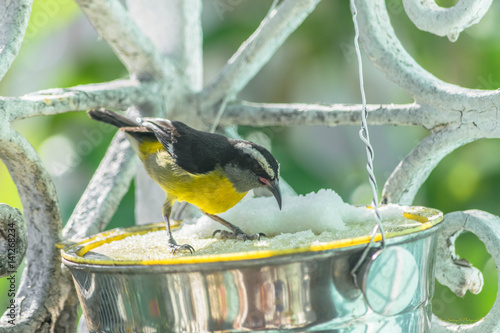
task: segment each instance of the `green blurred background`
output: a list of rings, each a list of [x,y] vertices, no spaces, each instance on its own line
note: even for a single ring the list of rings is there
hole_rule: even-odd
[[[360,103],[357,69],[352,47],[353,29],[348,1],[334,1],[324,0],[240,95],[242,99],[259,102],[347,103]],[[100,38],[72,0],[35,0],[29,27],[19,56],[0,85],[0,96],[17,96],[42,89],[108,81],[127,77],[127,72],[106,43]],[[282,175],[298,193],[303,194],[323,188],[333,188],[348,202],[354,204],[365,204],[371,201],[365,166],[366,160],[363,145],[358,137],[358,126],[345,127],[322,127],[266,128],[262,130],[272,139],[274,152],[281,164]],[[442,80],[469,88],[497,89],[500,85],[500,36],[497,32],[500,19],[500,3],[496,0],[482,21],[463,32],[455,43],[418,30],[406,16],[400,0],[386,0],[396,33],[407,50],[422,66]],[[54,116],[34,118],[13,124],[32,144],[39,153],[57,188],[63,220],[67,220],[101,159],[114,133],[89,120],[83,111]],[[458,149],[447,157],[437,166],[419,192],[414,204],[437,208],[446,213],[460,210],[481,209],[500,216],[498,192],[500,185],[500,142],[496,140],[483,140]],[[271,1],[215,0],[203,2],[204,56],[205,82],[209,81],[248,36],[255,30],[267,11]],[[434,313],[447,320],[462,323],[477,321],[488,312],[495,299],[497,291],[497,275],[494,262],[478,239],[470,234],[462,234],[457,243],[458,252],[484,273],[485,285],[481,293],[458,298],[448,289],[436,283],[436,291],[433,301]],[[423,128],[378,126],[370,128],[375,154],[375,171],[380,188],[400,161],[427,133]],[[383,76],[364,58],[365,84],[368,103],[412,103],[411,96]],[[0,161],[0,201],[23,210],[17,192],[4,165]],[[108,228],[133,225],[134,191],[132,185]],[[0,278],[0,309],[4,309],[7,300],[5,289],[8,281]],[[245,127],[239,131],[245,136],[258,129]],[[450,6],[458,1],[443,1],[439,5]],[[102,135],[92,136],[97,128]]]

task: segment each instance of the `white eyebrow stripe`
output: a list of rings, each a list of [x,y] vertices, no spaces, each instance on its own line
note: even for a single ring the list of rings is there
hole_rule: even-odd
[[[271,178],[271,179],[275,179],[275,174],[272,168],[264,156],[256,149],[251,145],[245,142],[240,142],[236,143],[235,147],[241,150],[245,153],[255,158],[262,167]]]

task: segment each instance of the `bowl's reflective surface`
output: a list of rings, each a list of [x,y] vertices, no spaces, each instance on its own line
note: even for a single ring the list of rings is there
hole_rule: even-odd
[[[322,251],[303,252],[248,260],[211,261],[204,263],[190,263],[170,265],[124,265],[118,266],[77,263],[65,259],[64,262],[72,272],[89,330],[93,332],[153,332],[272,331],[284,330],[299,331],[366,332],[424,332],[429,330],[431,314],[430,301],[433,293],[435,250],[439,224],[435,223],[427,229],[388,239],[387,244],[389,248],[399,246],[411,254],[416,263],[415,278],[403,270],[392,275],[390,285],[408,284],[409,276],[415,293],[403,301],[404,306],[391,316],[376,314],[368,305],[362,291],[355,286],[350,272],[365,246],[359,245]],[[372,284],[386,281],[372,276]],[[380,274],[387,274],[384,270],[379,266]]]

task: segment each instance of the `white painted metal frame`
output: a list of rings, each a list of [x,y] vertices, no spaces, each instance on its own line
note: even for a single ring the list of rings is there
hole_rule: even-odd
[[[12,122],[27,118],[102,107],[126,109],[133,113],[164,115],[184,121],[200,128],[208,129],[215,118],[219,105],[231,90],[227,108],[220,125],[286,126],[301,125],[321,125],[334,126],[360,123],[360,105],[260,104],[237,100],[236,96],[269,60],[290,35],[316,6],[319,0],[282,0],[261,25],[241,46],[211,82],[202,88],[202,61],[201,0],[169,0],[128,1],[127,9],[117,0],[77,0],[78,4],[100,34],[111,46],[130,74],[129,79],[70,88],[40,91],[19,97],[0,97],[0,157],[7,166],[16,185],[23,204],[24,218],[9,206],[0,205],[0,235],[4,238],[6,222],[14,222],[21,238],[19,248],[26,246],[26,266],[15,303],[20,312],[12,329],[5,314],[0,320],[0,332],[73,332],[75,325],[77,300],[69,273],[61,267],[59,251],[53,245],[62,238],[83,237],[101,231],[109,221],[137,171],[137,161],[122,134],[117,135],[64,229],[62,223],[54,186],[38,155],[28,141],[11,127]],[[499,118],[500,92],[468,89],[441,81],[418,65],[402,46],[392,29],[384,0],[356,0],[362,45],[371,60],[380,71],[414,97],[415,103],[402,105],[368,105],[368,124],[419,125],[431,132],[402,160],[384,186],[382,202],[411,204],[419,188],[441,159],[458,147],[481,138],[500,138]],[[478,292],[482,285],[482,276],[475,268],[457,265],[453,243],[460,230],[472,230],[485,244],[499,267],[500,263],[500,218],[477,210],[447,214],[445,231],[441,237],[437,279],[457,293]],[[455,40],[461,31],[480,20],[493,0],[461,0],[453,7],[448,9],[437,7],[433,0],[404,0],[405,9],[412,21],[421,29]],[[0,0],[0,8],[4,14],[0,23],[0,79],[4,76],[18,54],[26,29],[31,9],[31,0]],[[498,298],[490,313],[478,323],[460,326],[433,320],[433,332],[492,332],[500,329],[500,307]],[[146,216],[150,205],[160,206],[161,202],[153,202],[144,191],[151,180],[139,174],[137,182],[138,194],[137,210],[140,216]],[[3,276],[12,269],[1,266],[0,272]],[[25,223],[28,236],[22,236]]]

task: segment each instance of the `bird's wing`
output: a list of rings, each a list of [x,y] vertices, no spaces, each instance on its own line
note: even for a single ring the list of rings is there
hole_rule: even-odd
[[[230,145],[226,137],[196,130],[179,121],[170,121],[165,119],[153,118],[144,118],[142,125],[151,129],[158,140],[181,168],[193,174],[199,174],[208,172],[214,170],[217,164],[220,164],[220,154],[228,149]]]

